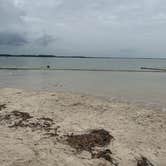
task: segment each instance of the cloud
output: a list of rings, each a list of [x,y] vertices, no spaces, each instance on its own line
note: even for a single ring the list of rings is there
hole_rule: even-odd
[[[24,45],[28,43],[27,39],[24,37],[25,36],[17,33],[7,32],[0,32],[0,45],[13,46],[20,46]]]
[[[41,50],[46,52],[49,51],[56,54],[56,50],[63,50],[59,54],[66,54],[66,50],[70,50],[71,53],[78,55],[78,53],[83,55],[92,54],[96,56],[100,56],[104,54],[118,56],[124,53],[125,55],[134,56],[157,56],[166,54],[166,49],[163,43],[166,43],[166,38],[164,37],[166,26],[166,1],[162,0],[85,0],[42,0],[35,1],[33,0],[0,0],[0,33],[5,31],[20,34],[26,34],[26,39],[28,42],[20,46],[20,50],[24,53],[26,47],[32,47],[28,51],[31,53]],[[62,40],[56,40],[55,37],[59,39]],[[45,34],[42,34],[44,30]],[[137,53],[141,53],[141,55]]]
[[[43,35],[36,39],[35,42],[37,45],[45,46],[49,46],[48,45],[55,42],[56,40],[52,35],[44,34]]]
[[[15,5],[13,1],[14,0],[0,0],[0,26],[1,24],[0,29],[0,31],[9,30],[21,30],[23,25],[22,15],[23,16],[25,14],[24,11],[18,8]]]

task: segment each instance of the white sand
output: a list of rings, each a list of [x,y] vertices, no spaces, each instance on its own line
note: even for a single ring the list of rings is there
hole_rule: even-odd
[[[108,146],[113,153],[114,158],[119,162],[119,166],[136,166],[136,162],[135,158],[141,155],[146,156],[154,165],[161,166],[166,166],[166,112],[157,111],[150,109],[139,107],[131,104],[121,103],[110,101],[100,98],[78,94],[66,93],[33,92],[14,89],[0,89],[0,104],[6,104],[6,108],[1,110],[0,114],[4,114],[16,110],[29,113],[35,117],[48,117],[53,119],[56,126],[60,126],[59,131],[60,135],[63,135],[73,133],[77,134],[86,132],[90,129],[95,129],[102,128],[110,132],[115,138],[114,142]],[[49,138],[45,138],[41,132],[39,131],[32,132],[30,128],[22,128],[14,129],[0,123],[0,166],[97,166],[112,165],[103,159],[91,159],[91,155],[87,152],[83,152],[78,154],[69,146],[60,141],[57,141],[55,137]]]

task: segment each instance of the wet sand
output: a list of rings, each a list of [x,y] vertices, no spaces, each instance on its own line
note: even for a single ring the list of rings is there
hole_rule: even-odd
[[[141,156],[145,156],[153,165],[166,166],[166,112],[162,111],[153,110],[153,108],[147,108],[132,104],[114,101],[88,95],[70,93],[68,92],[55,92],[33,91],[28,91],[16,89],[10,89],[4,88],[0,90],[0,160],[1,166],[84,166],[96,166],[115,165],[104,158],[93,158],[90,152],[85,149],[80,151],[69,144],[66,140],[66,135],[79,135],[87,133],[94,129],[103,129],[109,132],[114,138],[108,145],[101,147],[94,147],[94,151],[108,149],[113,153],[109,155],[121,166],[137,166],[137,159]]]

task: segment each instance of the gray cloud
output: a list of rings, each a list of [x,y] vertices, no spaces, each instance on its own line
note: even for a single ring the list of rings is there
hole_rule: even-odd
[[[0,0],[0,32],[6,30],[13,33],[20,34],[26,34],[26,39],[28,42],[18,48],[20,52],[30,51],[27,53],[46,52],[57,54],[56,50],[60,50],[58,54],[86,55],[105,56],[117,56],[121,55],[136,56],[165,56],[166,50],[164,44],[166,41],[165,35],[166,23],[166,1],[162,0],[85,0],[47,0],[49,1],[41,0],[36,1],[32,0]],[[10,48],[6,47],[6,51],[10,51]],[[55,36],[59,38],[60,40],[55,40]],[[43,36],[43,30],[45,33]],[[68,52],[63,50],[69,50]]]
[[[0,45],[16,46],[20,46],[24,45],[28,43],[27,39],[24,37],[25,36],[17,33],[5,32],[0,32]]]
[[[23,26],[24,22],[23,24],[22,16],[24,16],[24,10],[19,9],[16,5],[15,5],[13,0],[0,0],[0,31],[13,30],[11,31],[16,30],[22,30]]]
[[[35,42],[37,45],[45,46],[49,46],[47,45],[54,43],[56,40],[52,35],[44,34],[43,35],[36,39]]]

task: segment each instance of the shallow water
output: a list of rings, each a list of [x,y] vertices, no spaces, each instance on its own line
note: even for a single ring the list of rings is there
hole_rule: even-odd
[[[82,93],[100,96],[105,96],[121,100],[131,101],[139,103],[147,103],[151,106],[162,106],[165,110],[166,101],[165,103],[166,93],[166,73],[158,73],[152,72],[148,73],[128,72],[114,72],[92,71],[37,71],[29,70],[31,71],[11,70],[0,70],[0,87],[9,87],[31,89],[39,90],[64,91],[80,92]],[[151,67],[155,67],[166,68],[166,60],[162,59],[88,59],[56,58],[22,58],[14,57],[12,58],[0,57],[0,67],[24,67],[28,68],[35,67],[42,67],[48,65],[61,69],[67,68],[88,69],[98,69],[131,70],[140,70],[141,66]]]
[[[38,57],[40,58],[30,57],[0,57],[0,68],[4,67],[33,68],[40,68],[45,67],[48,65],[53,68],[64,69],[90,69],[105,70],[103,69],[112,70],[142,70],[139,68],[143,67],[156,68],[165,68],[166,70],[166,59],[98,59],[92,58],[94,59],[88,58],[44,58]]]
[[[14,71],[2,70],[0,73],[0,87],[6,87],[19,88],[40,90],[59,91],[68,91],[82,93],[99,96],[104,96],[117,99],[118,100],[122,100],[131,101],[139,103],[147,103],[151,106],[159,106],[165,107],[166,89],[165,87],[166,83],[166,73],[141,73],[119,72],[98,72],[92,71],[86,72],[88,71]]]

